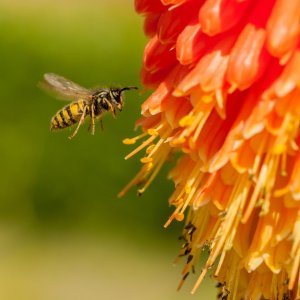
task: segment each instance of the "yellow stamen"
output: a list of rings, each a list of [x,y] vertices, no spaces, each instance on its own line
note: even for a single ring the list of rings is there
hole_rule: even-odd
[[[128,145],[135,144],[137,140],[138,140],[146,136],[148,134],[145,132],[133,138],[127,138],[122,141],[124,145],[125,144]]]
[[[140,151],[144,148],[150,144],[155,140],[156,136],[151,136],[138,147],[126,156],[125,159],[126,160],[130,158]]]
[[[117,196],[120,198],[124,196],[132,186],[136,185],[140,182],[141,182],[143,178],[144,172],[143,167],[134,178],[119,192]]]
[[[146,150],[146,154],[149,155],[151,153],[155,146],[155,144],[153,144],[149,146]]]
[[[197,105],[195,106],[190,114],[184,117],[179,121],[179,125],[185,129],[176,137],[172,140],[171,145],[177,146],[184,143],[187,137],[191,136],[194,143],[202,131],[204,126],[214,107],[213,101],[206,101],[206,98],[212,99],[211,94],[206,97],[204,96],[200,99],[205,98],[204,101],[199,101]],[[195,133],[192,132],[195,131]]]
[[[150,163],[145,164],[144,169],[145,167],[145,172],[147,172],[147,173],[153,168],[154,164],[152,162],[148,162]]]
[[[202,271],[191,292],[191,294],[194,294],[200,285],[206,274],[208,269],[206,268],[205,267]]]
[[[200,120],[195,132],[193,136],[193,142],[196,142],[209,116],[211,111],[209,111],[211,110],[207,111],[201,115],[201,120]]]
[[[170,149],[168,145],[166,144],[164,144],[164,148],[166,149],[162,149],[159,157],[159,161],[156,166],[155,169],[143,187],[144,188],[142,188],[138,190],[138,194],[141,195],[145,191],[155,178],[158,173],[163,165],[169,153]]]
[[[191,126],[195,119],[195,117],[191,115],[188,115],[184,116],[184,117],[180,119],[179,124],[180,127],[184,127]]]
[[[219,108],[223,110],[224,108],[224,102],[223,93],[221,89],[218,89],[216,92],[216,102]]]
[[[147,135],[148,133],[150,136],[150,137],[134,150],[125,157],[125,161],[126,160],[133,156],[147,146],[153,142],[158,135],[159,134],[158,131],[162,129],[164,125],[165,124],[158,124],[160,125],[155,128],[153,128],[146,130],[148,131],[140,135],[135,138],[133,138],[137,140]]]
[[[153,161],[153,158],[149,157],[144,157],[140,159],[141,163],[145,164],[149,163]]]
[[[268,190],[271,190],[274,184],[275,179],[275,175],[277,170],[279,160],[279,156],[267,155],[263,164],[260,171],[259,177],[251,197],[249,201],[241,221],[242,223],[246,223],[256,205],[261,194],[264,199],[264,210],[261,212],[264,213],[268,210],[267,199],[269,199],[266,194],[267,190],[266,189],[266,185],[268,185]]]
[[[239,87],[238,86],[237,84],[232,84],[228,90],[228,93],[231,94],[235,91],[237,91],[235,90]]]
[[[167,228],[178,214],[182,206],[183,205],[179,205],[175,210],[172,215],[168,218],[167,222],[164,224],[164,228]]]
[[[209,103],[213,101],[211,100],[215,99],[211,96],[213,95],[207,94],[206,94],[202,96],[201,99],[204,103]]]
[[[172,146],[175,147],[184,143],[185,143],[186,139],[185,137],[181,136],[180,137],[173,139],[171,143]]]
[[[224,251],[223,251],[219,260],[219,261],[216,271],[214,272],[214,276],[216,277],[218,276],[222,265],[224,261],[226,252]]]
[[[158,133],[157,129],[153,128],[151,128],[147,130],[147,133],[152,136],[158,136],[159,133]]]
[[[299,272],[300,258],[300,246],[299,244],[298,250],[295,254],[294,259],[294,263],[293,263],[291,272],[289,286],[288,286],[291,291],[293,287],[297,278],[297,276],[299,276]],[[300,280],[300,277],[298,280],[298,284]]]
[[[191,191],[191,185],[189,185],[187,184],[184,189],[186,194],[189,194]]]
[[[124,143],[122,144],[128,145],[135,144],[136,143],[136,139],[134,138],[127,138],[122,141]]]
[[[179,213],[175,215],[175,219],[180,222],[184,220],[184,214],[183,213]]]
[[[181,213],[185,213],[184,212],[190,203],[196,191],[199,186],[200,182],[201,182],[204,175],[202,172],[199,172],[199,173],[195,179],[193,185],[189,191],[189,193],[187,193],[187,197],[183,206],[181,210]]]
[[[288,154],[284,153],[281,156],[281,176],[287,176],[286,166],[287,160],[287,155]]]
[[[273,150],[275,154],[279,154],[287,152],[286,151],[286,145],[284,144],[278,144],[274,146]]]

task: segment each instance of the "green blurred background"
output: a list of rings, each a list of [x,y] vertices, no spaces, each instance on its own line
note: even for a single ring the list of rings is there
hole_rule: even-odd
[[[124,156],[133,148],[121,144],[122,138],[134,136],[134,123],[140,113],[139,108],[146,95],[134,91],[126,93],[126,106],[116,121],[109,115],[104,120],[105,131],[97,130],[95,137],[88,134],[86,124],[71,142],[66,138],[71,132],[67,130],[56,133],[49,133],[49,123],[52,115],[66,103],[58,101],[38,89],[37,84],[45,72],[54,72],[67,77],[87,87],[91,87],[103,84],[134,85],[140,86],[139,77],[143,50],[146,40],[142,31],[142,17],[135,14],[132,0],[45,0],[0,0],[0,52],[1,64],[0,87],[1,92],[0,145],[1,168],[0,213],[0,299],[60,300],[95,299],[190,299],[189,291],[197,276],[192,277],[180,293],[176,292],[182,265],[173,268],[172,264],[180,245],[177,239],[181,231],[182,224],[174,224],[166,231],[162,226],[173,209],[168,207],[167,200],[172,188],[172,183],[166,180],[167,167],[159,176],[143,197],[137,198],[135,189],[131,191],[121,200],[115,196],[139,169],[138,157],[129,161],[124,161]],[[213,294],[212,283],[207,283],[198,290],[198,299],[210,299]]]

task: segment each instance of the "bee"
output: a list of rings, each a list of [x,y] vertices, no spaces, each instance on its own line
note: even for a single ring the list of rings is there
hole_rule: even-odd
[[[51,73],[44,74],[44,81],[40,83],[40,86],[45,89],[52,91],[58,96],[63,99],[70,100],[75,100],[60,110],[51,118],[50,129],[52,131],[60,130],[73,125],[77,124],[76,128],[69,138],[72,139],[77,133],[80,127],[88,116],[90,117],[90,128],[91,134],[95,134],[95,121],[99,119],[101,120],[101,127],[102,125],[102,118],[105,112],[111,112],[114,117],[116,117],[116,110],[122,111],[123,105],[122,92],[128,90],[137,89],[137,87],[109,88],[87,89],[59,75]]]

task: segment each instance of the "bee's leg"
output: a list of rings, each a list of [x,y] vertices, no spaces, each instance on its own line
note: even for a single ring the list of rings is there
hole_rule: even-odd
[[[112,108],[112,114],[114,118],[115,120],[116,118],[116,112],[114,108]]]
[[[78,124],[75,130],[71,135],[71,136],[68,137],[70,141],[75,135],[76,135],[78,131],[84,120],[86,114],[86,110],[87,106],[86,106],[83,108],[83,112],[80,119]]]
[[[110,110],[114,118],[116,118],[116,112],[114,106],[108,101],[107,100],[108,107],[109,105],[109,110]]]
[[[90,123],[91,134],[94,135],[95,133],[95,118],[94,105],[92,105],[91,108],[91,125]]]
[[[112,105],[111,104],[110,109],[112,113],[114,119],[115,118],[116,120],[116,111],[114,106]]]
[[[101,129],[103,132],[104,128],[103,123],[103,119],[101,117],[100,122]]]

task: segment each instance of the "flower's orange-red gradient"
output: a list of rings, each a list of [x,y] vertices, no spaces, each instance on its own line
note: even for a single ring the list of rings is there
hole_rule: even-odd
[[[127,144],[133,144],[140,139],[145,139],[127,158],[146,148],[146,154],[141,160],[143,168],[119,195],[123,195],[132,185],[141,185],[138,192],[142,194],[174,151],[182,154],[170,174],[175,186],[169,202],[174,208],[174,212],[164,226],[168,226],[173,220],[185,220],[182,249],[179,256],[185,256],[186,262],[180,287],[203,253],[203,249],[208,249],[208,257],[201,270],[192,292],[194,293],[207,272],[218,281],[219,299],[300,299],[300,149],[300,0],[135,0],[136,11],[145,16],[144,29],[149,41],[145,49],[141,74],[143,85],[155,90],[142,106],[142,118],[136,123],[142,128],[144,133],[134,138],[123,140]]]

